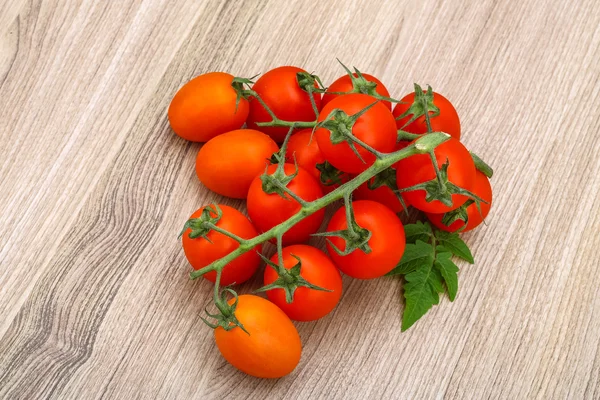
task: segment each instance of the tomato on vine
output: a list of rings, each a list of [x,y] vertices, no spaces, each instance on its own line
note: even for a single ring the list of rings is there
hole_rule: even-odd
[[[376,94],[380,97],[389,98],[390,95],[387,89],[380,80],[373,76],[368,74],[354,72],[350,76],[350,71],[348,71],[349,74],[343,76],[334,81],[327,89],[327,93],[323,94],[322,103],[323,107],[332,100],[342,95],[341,93],[347,94],[354,93],[360,93],[370,95]],[[391,102],[388,100],[381,100],[386,107],[391,110]]]
[[[439,93],[432,91],[430,86],[426,92],[422,90],[419,85],[415,84],[415,91],[403,97],[398,104],[394,107],[393,114],[397,121],[397,128],[404,131],[415,134],[424,134],[430,132],[444,132],[457,139],[460,139],[461,133],[461,128],[458,114],[450,101]],[[428,130],[427,122],[425,116],[425,107],[428,110],[431,130]]]
[[[239,128],[245,123],[249,113],[249,105],[247,100],[243,98],[238,98],[237,92],[232,86],[234,78],[231,74],[219,72],[211,72],[199,76],[193,79],[180,88],[171,101],[168,111],[168,117],[172,128],[176,134],[185,139],[196,142],[205,142],[223,133]]]
[[[320,180],[320,172],[317,168],[317,164],[325,163],[325,160],[318,146],[316,139],[312,134],[312,129],[303,129],[292,135],[288,141],[286,151],[286,162],[293,164],[295,162],[301,167],[311,174],[316,180]]]
[[[375,160],[375,155],[360,144],[353,141],[351,135],[373,149],[383,153],[391,152],[395,148],[397,140],[397,132],[394,117],[384,104],[365,94],[347,94],[331,100],[321,111],[319,115],[317,129],[315,133],[319,147],[326,160],[338,169],[344,172],[356,174],[362,172],[372,165]]]
[[[226,331],[222,326],[215,327],[214,334],[217,346],[222,355],[231,365],[245,373],[260,378],[280,378],[292,372],[298,364],[301,356],[302,345],[297,330],[285,313],[274,304],[261,297],[253,295],[240,295],[235,306],[235,316],[244,329],[238,326]],[[232,298],[228,304],[233,305],[236,300]]]
[[[328,253],[340,270],[349,276],[360,279],[371,279],[383,276],[394,268],[402,257],[406,245],[404,228],[402,223],[396,214],[384,205],[370,200],[360,200],[352,202],[354,221],[348,222],[348,211],[343,207],[336,212],[329,223],[326,232]],[[346,233],[339,236],[335,233],[346,232],[350,226],[355,234],[356,248],[348,254],[342,254],[348,251],[348,238]]]
[[[270,165],[264,174],[256,177],[251,184],[248,194],[247,203],[248,214],[255,225],[260,231],[264,232],[281,223],[300,211],[302,205],[288,193],[284,193],[279,186],[275,185],[272,180],[277,179],[281,185],[283,180],[287,189],[302,200],[309,202],[317,199],[323,196],[323,192],[317,181],[305,170],[292,164],[285,163],[282,171],[278,172],[278,165]],[[308,240],[311,234],[316,233],[324,218],[324,210],[321,209],[296,224],[283,235],[283,241],[284,245],[304,242]]]
[[[196,172],[199,179],[207,188],[219,194],[230,197],[243,199],[247,197],[250,185],[253,179],[264,171],[272,154],[280,149],[277,145],[268,135],[258,131],[249,129],[241,129],[222,134],[210,140],[201,147],[196,159]]]
[[[262,100],[279,119],[286,121],[315,121],[316,114],[308,92],[300,86],[298,78],[304,76],[307,81],[312,81],[316,90],[319,84],[303,69],[291,66],[283,66],[271,70],[260,77],[251,89],[258,94]],[[249,106],[249,114],[247,120],[248,127],[254,129],[262,131],[272,137],[276,142],[282,143],[290,127],[282,126],[259,126],[258,123],[270,122],[273,118],[257,98],[251,96]],[[315,91],[312,95],[317,111],[321,109],[321,94]]]
[[[278,264],[278,253],[273,255],[264,272],[264,286],[260,291],[265,291],[269,300],[275,304],[293,320],[300,321],[311,321],[319,319],[331,312],[339,302],[342,292],[342,278],[337,268],[324,252],[314,247],[300,244],[284,247],[282,251],[283,263],[283,270]]]
[[[489,179],[480,171],[476,171],[475,183],[472,189],[473,193],[485,201],[480,203],[480,210],[478,210],[476,203],[470,199],[459,208],[445,214],[439,214],[425,213],[431,223],[438,228],[450,232],[455,232],[459,231],[464,232],[469,231],[480,225],[489,213],[492,202],[492,190]],[[465,226],[465,219],[467,222]]]
[[[405,202],[422,211],[433,213],[444,213],[458,208],[468,200],[468,196],[463,191],[471,191],[475,182],[476,168],[470,153],[460,141],[452,137],[435,148],[434,152],[436,163],[435,169],[434,164],[429,154],[417,154],[401,160],[396,164],[397,172],[397,186],[400,191]],[[439,169],[439,176],[435,173]]]
[[[182,235],[182,244],[185,255],[192,267],[196,270],[206,266],[230,253],[239,247],[239,243],[234,239],[212,229],[206,228],[203,223],[208,222],[213,224],[220,229],[227,231],[243,239],[250,239],[257,236],[257,231],[247,217],[235,208],[223,204],[216,206],[206,206],[199,209],[192,214],[186,223]],[[251,251],[243,254],[225,266],[221,276],[221,285],[239,284],[248,280],[256,271],[260,263],[260,258],[257,253],[262,250],[262,246],[258,245]],[[216,281],[216,272],[212,271],[202,276],[212,282]]]

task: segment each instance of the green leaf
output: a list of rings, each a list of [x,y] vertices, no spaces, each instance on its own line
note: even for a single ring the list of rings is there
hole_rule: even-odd
[[[434,261],[431,257],[427,263],[420,264],[416,269],[405,276],[404,295],[406,301],[401,330],[404,331],[408,329],[430,309],[434,305],[439,304],[439,290],[443,291],[443,285],[439,271],[433,268]]]
[[[439,230],[436,230],[435,233],[437,242],[453,254],[465,260],[473,265],[474,261],[472,254],[467,246],[463,240],[456,233],[452,233]]]
[[[414,243],[418,240],[425,242],[429,242],[432,234],[432,230],[430,224],[427,222],[424,223],[419,221],[413,224],[404,225],[406,240],[407,243]]]
[[[422,265],[433,263],[434,257],[434,250],[433,246],[418,239],[415,244],[407,244],[402,258],[397,266],[386,275],[405,275],[412,272]]]
[[[451,259],[452,255],[449,251],[440,251],[445,250],[441,245],[438,249],[438,253],[435,262],[435,266],[440,272],[443,278],[447,288],[450,301],[454,301],[457,293],[458,287],[458,278],[457,273],[459,269]]]

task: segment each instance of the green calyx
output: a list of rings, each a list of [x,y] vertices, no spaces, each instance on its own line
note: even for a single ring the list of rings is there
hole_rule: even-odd
[[[328,161],[324,161],[323,163],[316,164],[316,168],[320,173],[320,182],[326,186],[330,186],[343,183],[343,177],[347,175],[347,174],[339,170],[332,165]]]
[[[387,186],[393,190],[397,190],[396,170],[392,167],[388,167],[388,168],[384,170],[378,174],[373,178],[371,180],[367,181],[367,185],[368,189],[373,190],[383,186]]]
[[[307,72],[297,72],[296,77],[299,87],[303,90],[311,94],[315,92],[320,92],[324,86],[321,81],[319,77],[316,75],[311,74]],[[319,87],[315,87],[315,83],[319,85]]]
[[[427,124],[428,132],[432,131],[430,122],[430,118],[438,116],[440,114],[440,110],[434,103],[434,94],[432,88],[428,84],[428,88],[425,93],[417,83],[414,84],[415,94],[414,101],[408,109],[396,119],[402,119],[408,116],[411,116],[409,120],[403,125],[402,129],[409,125],[421,116],[424,116]]]
[[[188,236],[191,239],[195,239],[201,237],[210,242],[207,236],[209,232],[213,229],[222,216],[222,211],[218,205],[214,204],[204,208],[200,216],[200,217],[187,220],[179,236],[180,238],[188,228],[191,230]]]
[[[365,94],[375,98],[379,100],[388,101],[396,103],[399,103],[400,101],[392,98],[380,95],[377,91],[377,83],[372,81],[367,80],[362,73],[355,66],[353,72],[345,65],[338,59],[337,60],[348,74],[348,75],[351,80],[352,86],[352,90],[345,92],[325,92],[331,94],[340,95],[356,93],[361,94]]]
[[[352,115],[349,115],[341,109],[335,109],[330,112],[326,119],[320,122],[315,127],[327,129],[330,133],[330,141],[334,144],[339,144],[345,142],[348,144],[356,156],[364,163],[365,161],[359,153],[355,145],[357,143],[371,152],[375,154],[378,153],[372,149],[369,150],[368,146],[360,141],[353,135],[352,130],[354,125],[358,119],[377,103],[376,101],[356,113]]]
[[[249,89],[254,82],[254,78],[259,75],[255,75],[254,77],[248,78],[238,77],[234,77],[231,84],[236,93],[236,100],[235,111],[237,112],[238,107],[239,103],[242,98],[247,100],[250,98],[250,94],[249,90],[245,89],[244,84]]]
[[[211,318],[215,319],[215,322],[211,322],[201,316],[202,321],[210,327],[214,329],[221,326],[224,330],[229,331],[238,327],[244,331],[246,334],[250,334],[244,327],[242,323],[236,318],[235,311],[239,300],[236,292],[229,288],[224,288],[220,295],[215,297],[215,304],[220,313],[214,314],[210,313],[206,308],[205,310],[206,314]],[[228,304],[227,297],[228,293],[234,296],[235,300],[232,304]]]
[[[448,227],[457,221],[463,221],[464,223],[463,227],[458,231],[460,231],[466,227],[468,220],[468,215],[467,208],[471,205],[475,203],[475,201],[469,198],[463,205],[456,209],[445,213],[442,219],[443,224]]]
[[[358,249],[367,254],[371,253],[371,249],[368,243],[372,235],[372,232],[358,225],[355,218],[352,206],[351,195],[344,196],[344,200],[346,212],[347,228],[344,230],[329,232],[323,232],[312,235],[326,237],[326,239],[335,252],[341,256],[346,256]],[[345,249],[343,250],[339,249],[328,237],[339,237],[345,240]]]
[[[476,168],[481,172],[487,177],[492,179],[493,173],[493,169],[478,156],[475,153],[471,152],[470,153],[472,157]]]
[[[260,254],[261,257],[266,264],[277,272],[278,277],[275,281],[256,290],[256,292],[263,292],[275,289],[282,289],[285,293],[287,303],[292,303],[296,289],[300,287],[306,287],[314,290],[331,292],[331,290],[317,286],[309,282],[301,276],[302,263],[300,258],[292,254],[291,256],[295,258],[298,262],[289,270],[284,267],[274,263],[267,258]]]

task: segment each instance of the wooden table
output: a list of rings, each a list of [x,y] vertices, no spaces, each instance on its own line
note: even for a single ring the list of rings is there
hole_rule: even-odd
[[[163,398],[167,399],[250,398],[392,398],[541,398],[600,398],[600,5],[596,0],[552,1],[345,1],[74,1],[5,0],[0,6],[0,282],[0,398]],[[395,97],[412,90],[412,82],[429,83],[453,101],[462,117],[464,143],[494,166],[494,205],[485,227],[464,236],[475,254],[476,265],[460,264],[460,291],[454,304],[445,299],[409,331],[400,334],[401,290],[398,280],[357,281],[345,278],[345,295],[333,314],[317,322],[298,324],[304,347],[301,363],[292,375],[280,380],[259,380],[237,372],[220,357],[209,328],[199,319],[210,298],[210,283],[192,280],[177,235],[188,215],[200,206],[217,200],[243,208],[242,204],[210,194],[195,178],[194,163],[199,146],[179,139],[169,129],[166,110],[175,90],[195,75],[216,69],[247,77],[279,65],[294,64],[316,72],[328,83],[342,74],[335,57],[381,78]],[[259,277],[240,291],[258,287]]]

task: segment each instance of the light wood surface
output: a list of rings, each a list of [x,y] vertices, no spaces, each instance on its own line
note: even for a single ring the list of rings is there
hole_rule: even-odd
[[[596,0],[360,1],[230,1],[168,0],[78,1],[3,0],[0,4],[0,339],[0,399],[73,398],[149,398],[182,399],[240,398],[448,399],[600,398],[600,7]],[[182,141],[169,130],[166,111],[173,94],[187,80],[206,71],[227,71],[247,77],[287,63],[315,71],[328,83],[342,74],[335,57],[380,77],[396,98],[411,90],[413,82],[428,83],[453,101],[461,116],[466,144],[494,166],[494,204],[486,226],[464,236],[475,254],[476,265],[460,264],[460,290],[453,305],[446,299],[406,333],[400,333],[401,292],[398,280],[357,281],[346,278],[342,303],[331,315],[317,322],[298,324],[304,347],[301,363],[293,374],[281,380],[259,380],[237,372],[220,357],[211,332],[199,318],[210,297],[210,283],[192,280],[177,235],[186,217],[199,206],[215,201],[244,206],[209,193],[196,179],[193,166],[199,145]],[[247,293],[258,285],[258,278],[240,290]]]

